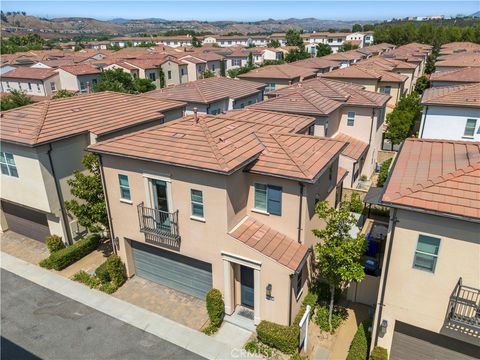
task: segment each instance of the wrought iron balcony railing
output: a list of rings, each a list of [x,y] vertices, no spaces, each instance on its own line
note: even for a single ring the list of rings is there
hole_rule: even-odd
[[[465,325],[480,331],[480,289],[473,288],[462,284],[462,278],[460,278],[450,298],[448,316],[449,320],[460,325]]]
[[[178,210],[174,212],[167,212],[152,208],[145,207],[142,201],[137,207],[140,227],[140,231],[146,234],[150,238],[154,237],[162,240],[179,241],[180,237],[178,229]]]

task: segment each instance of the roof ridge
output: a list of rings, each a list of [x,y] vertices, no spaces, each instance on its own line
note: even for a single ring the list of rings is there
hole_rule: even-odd
[[[41,132],[42,129],[45,124],[46,119],[50,104],[51,103],[48,99],[45,103],[45,108],[43,112],[41,117],[42,119],[41,123],[37,126],[35,128],[35,142],[38,142]]]
[[[277,138],[273,136],[275,134],[269,134],[275,141],[285,153],[299,169],[300,169],[304,176],[308,177],[312,177],[312,175],[309,171],[299,159],[294,155],[293,151],[288,145],[284,144],[281,143]],[[284,134],[278,134],[278,136],[282,136]]]
[[[223,169],[227,169],[228,165],[225,159],[221,153],[207,125],[205,124],[203,119],[199,119],[198,122],[202,130],[205,135],[206,139],[209,144],[216,159],[220,164]]]
[[[207,99],[206,98],[203,94],[203,93],[199,87],[198,84],[200,83],[195,81],[194,84],[193,84],[196,91],[200,96],[203,100],[204,102],[208,103]]]

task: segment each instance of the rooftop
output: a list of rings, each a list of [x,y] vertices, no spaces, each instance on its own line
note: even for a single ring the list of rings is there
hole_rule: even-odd
[[[87,64],[79,64],[77,65],[65,65],[58,67],[61,69],[67,72],[77,76],[81,75],[100,74],[101,70],[94,66]]]
[[[438,81],[455,82],[459,82],[466,83],[464,82],[480,83],[480,72],[478,68],[467,67],[448,71],[432,73],[430,76],[430,81]]]
[[[367,68],[363,66],[354,65],[344,68],[335,70],[331,72],[322,74],[322,77],[331,78],[361,79],[377,79],[378,81],[403,83],[409,78],[405,75],[403,75],[392,72],[379,69]]]
[[[453,106],[480,108],[480,83],[475,83],[475,84],[441,87],[433,87],[425,90],[420,103],[423,105]]]
[[[343,133],[338,133],[334,138],[337,140],[348,143],[348,146],[342,151],[342,155],[346,156],[355,160],[357,160],[368,150],[369,146],[368,144],[355,138]]]
[[[280,79],[285,79],[292,80],[298,78],[302,79],[316,76],[315,72],[311,69],[298,67],[290,64],[283,64],[281,65],[270,65],[258,68],[251,71],[247,73],[239,75],[238,77],[247,79],[252,78]]]
[[[40,80],[44,80],[58,74],[52,69],[34,68],[24,67],[20,67],[2,74],[2,79],[25,79]]]
[[[480,219],[480,142],[474,142],[417,139],[410,138],[405,141],[398,156],[386,186],[382,201],[388,204],[404,206],[430,211],[471,218]]]

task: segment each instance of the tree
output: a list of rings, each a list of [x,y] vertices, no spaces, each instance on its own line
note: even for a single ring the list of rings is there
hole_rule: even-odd
[[[52,99],[56,99],[72,97],[76,95],[75,94],[74,92],[63,89],[62,89],[58,91],[57,91],[53,97],[52,98]]]
[[[67,183],[70,187],[71,194],[77,199],[65,201],[65,206],[68,212],[75,216],[78,220],[79,224],[85,227],[91,232],[97,232],[109,229],[108,222],[105,199],[100,174],[100,165],[98,155],[91,153],[87,153],[81,161],[87,172],[83,172],[79,170],[74,171],[73,178],[68,179]]]
[[[247,67],[251,67],[252,69],[254,66],[253,57],[253,53],[251,52],[249,52],[247,62]]]
[[[271,39],[267,44],[267,47],[272,48],[276,48],[281,47],[281,45],[280,41],[279,41],[275,39]]]
[[[373,31],[374,29],[374,25],[372,24],[366,24],[364,25],[363,26],[363,31]]]
[[[303,46],[296,48],[298,49],[291,49],[285,56],[285,61],[288,62],[292,62],[304,59],[310,58],[312,56],[304,49],[306,48],[302,45]]]
[[[335,291],[336,288],[343,288],[353,281],[361,281],[365,276],[364,269],[361,263],[361,257],[364,253],[366,249],[366,242],[364,234],[354,238],[349,234],[352,227],[356,222],[355,218],[349,213],[349,204],[345,202],[340,203],[339,208],[330,207],[327,201],[322,201],[317,204],[315,211],[318,217],[326,222],[326,226],[323,230],[314,229],[313,232],[315,236],[319,237],[321,241],[315,245],[316,255],[319,267],[321,277],[329,284],[330,288],[329,323],[330,331],[332,330],[332,319]]]
[[[300,32],[294,29],[289,29],[286,33],[286,45],[289,46],[303,46],[303,40],[300,35]]]
[[[340,52],[344,52],[356,49],[360,48],[359,47],[358,45],[355,45],[350,42],[345,42],[339,49],[338,51]]]
[[[196,36],[192,36],[192,46],[195,47],[202,47],[202,43]]]
[[[415,91],[419,94],[421,95],[429,86],[429,82],[426,76],[422,76],[418,78],[416,83],[415,86]]]
[[[155,84],[149,79],[143,79],[138,78],[134,79],[134,86],[135,92],[140,93],[142,93],[150,91],[157,89],[156,88]]]
[[[327,44],[325,44],[319,43],[321,44],[317,44],[316,47],[317,52],[316,56],[319,57],[325,56],[333,53],[331,46]]]
[[[160,88],[165,88],[166,84],[165,78],[165,74],[162,67],[160,65],[158,68],[159,82]]]
[[[215,73],[209,69],[205,69],[205,71],[203,72],[201,77],[204,79],[214,77],[215,75]]]
[[[28,96],[23,92],[16,90],[12,90],[9,94],[1,97],[0,104],[0,110],[3,111],[27,105],[32,104],[33,102],[29,96]]]
[[[361,32],[363,29],[361,24],[354,24],[352,27],[352,32]]]
[[[418,93],[414,92],[401,98],[393,111],[387,115],[386,123],[387,125],[387,129],[385,133],[385,138],[389,139],[394,144],[401,144],[405,139],[414,134],[415,125],[420,122],[422,108],[420,104],[420,97]]]
[[[225,77],[226,75],[226,67],[225,60],[221,60],[220,63],[220,76]]]
[[[428,74],[432,74],[434,71],[435,73],[435,65],[436,59],[438,55],[438,50],[436,50],[434,49],[431,54],[427,57],[427,60],[425,66],[425,73]]]
[[[125,72],[121,69],[106,69],[108,70],[103,70],[98,83],[93,90],[94,92],[109,91],[134,94],[141,93],[153,90],[156,88],[155,84],[149,79],[134,79],[130,74]]]

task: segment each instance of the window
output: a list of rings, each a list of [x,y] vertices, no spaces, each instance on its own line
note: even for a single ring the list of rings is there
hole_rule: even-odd
[[[391,86],[385,86],[383,89],[383,93],[386,94],[390,95],[391,91]]]
[[[97,79],[92,79],[92,85],[96,85],[97,83]]]
[[[181,68],[181,74],[182,76],[186,74],[185,73],[184,68]]]
[[[86,90],[86,86],[85,82],[80,82],[80,88],[81,92],[84,92]]]
[[[192,216],[195,217],[200,218],[204,218],[204,212],[203,195],[202,191],[198,190],[191,189],[191,200]]]
[[[232,66],[241,66],[241,59],[232,59]]]
[[[265,92],[267,92],[275,90],[275,83],[268,83],[265,89]]]
[[[18,174],[13,154],[5,152],[0,152],[0,158],[1,172],[2,174],[14,177],[18,177]]]
[[[10,89],[10,85],[8,81],[6,83],[7,88]]]
[[[303,268],[302,268],[297,275],[296,292],[296,293],[297,298],[300,294],[303,286]]]
[[[40,84],[37,84],[37,91],[40,92]]]
[[[214,71],[215,71],[215,66],[213,63],[211,66],[211,70]]]
[[[467,119],[464,134],[465,137],[472,137],[474,136],[477,120],[475,119]]]
[[[172,74],[170,70],[168,72],[167,70],[167,75],[168,79],[171,79],[172,78]]]
[[[254,186],[255,190],[254,195],[254,208],[261,211],[265,211],[270,214],[277,215],[281,215],[282,188],[277,186],[255,183]]]
[[[50,84],[52,92],[53,91],[57,90],[56,89],[56,86],[54,82],[51,82]]]
[[[31,92],[32,88],[32,85],[29,81],[28,83],[28,88]]]
[[[156,80],[156,76],[154,72],[150,73],[149,72],[149,76],[150,80],[154,81]]]
[[[118,176],[119,180],[120,190],[121,199],[130,201],[131,200],[131,196],[128,177],[129,176],[120,174]]]
[[[354,126],[355,114],[355,112],[348,112],[347,117],[347,126]]]
[[[329,170],[329,181],[332,181],[333,177],[333,165],[330,166],[328,172]]]
[[[213,109],[215,110],[210,110],[208,113],[212,115],[216,115],[221,113],[221,110],[219,109]]]
[[[440,240],[441,239],[423,235],[419,235],[416,249],[415,254],[413,267],[417,269],[433,272],[435,271],[436,264],[439,250]]]

